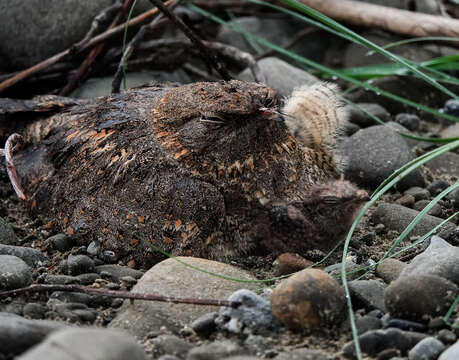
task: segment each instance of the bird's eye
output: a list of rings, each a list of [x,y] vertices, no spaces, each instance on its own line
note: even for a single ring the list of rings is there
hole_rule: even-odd
[[[327,195],[329,196],[324,196],[322,199],[325,204],[330,205],[334,205],[339,203],[340,201],[340,200],[338,197],[334,196]]]
[[[215,114],[210,115],[204,114],[200,117],[199,121],[210,125],[223,125],[225,122],[224,118],[222,116]]]

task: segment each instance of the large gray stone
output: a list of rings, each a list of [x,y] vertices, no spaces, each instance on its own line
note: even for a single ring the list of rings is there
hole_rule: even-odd
[[[455,153],[449,152],[429,161],[425,166],[437,174],[443,174],[451,176],[459,179],[459,155]]]
[[[14,0],[2,0],[0,4],[0,22],[1,26],[0,35],[0,68],[6,71],[28,67],[48,58],[71,46],[82,39],[90,28],[91,23],[101,10],[112,4],[113,0],[49,0],[45,2],[41,0],[18,1]],[[145,10],[145,5],[151,6],[148,0],[140,0],[135,8],[139,11]]]
[[[401,136],[389,127],[380,125],[375,125],[359,131],[344,141],[342,145],[342,152],[347,158],[347,162],[345,168],[345,176],[363,187],[376,188],[381,182],[392,174],[396,170],[415,158],[406,142]],[[400,189],[404,189],[414,186],[424,186],[424,180],[419,170],[417,168],[400,181],[397,185]]]
[[[127,359],[134,360],[145,360],[147,358],[141,346],[137,344],[136,340],[128,334],[118,331],[104,329],[88,328],[72,328],[59,331],[54,333],[39,345],[31,349],[17,359],[20,360],[35,360],[39,359],[56,360],[123,360]]]
[[[49,334],[57,330],[62,329],[68,325],[64,323],[54,321],[38,320],[29,320],[17,315],[0,311],[0,354],[5,355],[11,354],[14,355],[20,354],[41,341]]]
[[[404,269],[400,274],[400,278],[416,275],[434,275],[439,276],[453,282],[459,286],[459,247],[452,246],[449,243],[437,236],[433,236],[431,239],[431,243],[427,249],[422,253],[416,256]]]
[[[459,339],[456,343],[451,346],[441,354],[438,360],[455,360],[459,359]]]
[[[418,211],[396,204],[380,203],[372,215],[372,221],[375,223],[383,223],[387,229],[396,231],[400,233],[404,230],[419,213]],[[430,215],[425,215],[413,229],[409,234],[409,236],[423,236],[444,220]],[[447,222],[439,233],[441,237],[445,236],[447,237],[454,232],[455,226],[453,223]]]
[[[32,283],[32,278],[30,269],[28,265],[21,259],[15,256],[7,255],[0,255],[0,290],[7,290],[20,288],[28,286]]]
[[[224,275],[228,277],[250,280],[255,279],[250,274],[242,270],[226,264],[204,259],[188,257],[180,257],[176,259],[168,259],[157,264],[148,271],[144,275],[134,287],[131,292],[140,293],[152,293],[180,297],[189,297],[216,299],[224,299],[240,288],[256,289],[257,285],[224,280],[187,267],[177,261],[178,260],[213,273]],[[184,324],[189,324],[198,317],[206,313],[218,310],[216,306],[208,306],[185,304],[174,304],[166,302],[136,301],[132,304],[126,300],[121,310],[115,318],[108,326],[112,328],[123,328],[140,338],[152,331],[158,331],[163,325],[172,330],[179,330]]]
[[[261,71],[264,75],[266,80],[266,85],[277,90],[280,97],[286,97],[290,95],[294,88],[304,85],[311,85],[319,81],[316,77],[303,70],[302,70],[291,65],[286,62],[275,57],[268,57],[257,61]],[[237,76],[238,80],[250,81],[254,80],[249,69],[246,69]]]
[[[48,259],[42,252],[37,249],[26,247],[17,246],[9,245],[0,245],[0,255],[12,255],[22,259],[28,265],[32,267],[43,265],[41,264]]]
[[[18,243],[18,239],[14,232],[12,228],[4,219],[0,217],[0,244],[11,245],[15,245]]]
[[[167,81],[174,82],[187,83],[191,81],[190,77],[182,70],[178,70],[172,73],[157,71],[127,73],[126,80],[127,88],[137,87],[154,81],[162,82]],[[113,76],[108,77],[90,79],[82,85],[72,92],[71,96],[80,99],[89,99],[101,96],[106,96],[111,94],[111,91]]]

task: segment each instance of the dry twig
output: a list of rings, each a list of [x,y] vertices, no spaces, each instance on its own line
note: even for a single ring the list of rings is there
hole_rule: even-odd
[[[10,181],[19,199],[26,200],[27,198],[22,187],[20,178],[18,174],[14,165],[13,158],[13,154],[19,145],[22,140],[22,136],[16,133],[12,133],[8,138],[5,144],[5,148],[4,153],[6,163],[7,171]]]
[[[129,299],[151,301],[155,301],[175,303],[182,303],[198,305],[227,306],[225,307],[238,307],[242,303],[233,301],[212,299],[188,298],[180,298],[172,296],[166,296],[158,294],[151,294],[137,293],[126,291],[120,291],[110,290],[103,288],[96,288],[79,285],[39,284],[35,284],[27,287],[12,290],[0,291],[0,298],[4,297],[13,296],[35,292],[62,291],[85,293],[86,294],[95,294],[109,297]]]
[[[378,27],[396,33],[411,36],[421,37],[430,36],[440,36],[459,37],[459,20],[445,17],[413,12],[405,10],[350,0],[300,0],[300,2],[338,21],[346,22],[357,26],[374,27]]]
[[[100,34],[81,46],[76,47],[74,46],[59,53],[27,69],[20,72],[14,76],[0,83],[0,93],[13,85],[50,66],[60,61],[67,56],[74,52],[79,53],[89,49],[104,41],[120,33],[124,30],[125,24],[121,24]],[[130,21],[129,21],[127,26],[134,26],[143,23],[158,12],[157,7],[141,14]],[[168,0],[163,4],[167,6],[173,2],[173,0]]]
[[[224,80],[228,81],[232,79],[228,71],[222,63],[218,60],[216,56],[209,48],[205,46],[199,37],[179,18],[175,15],[159,0],[149,0],[154,5],[178,27],[193,43],[197,46],[206,62],[213,68],[217,71]]]

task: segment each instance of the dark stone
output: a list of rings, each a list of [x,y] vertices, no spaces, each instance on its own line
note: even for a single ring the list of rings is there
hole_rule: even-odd
[[[426,332],[427,328],[424,324],[413,321],[406,320],[402,319],[395,319],[391,318],[387,323],[386,327],[397,328],[403,330],[413,331],[418,332]]]
[[[353,299],[353,304],[358,308],[363,307],[368,310],[378,309],[384,312],[386,311],[384,303],[384,294],[385,284],[379,281],[375,280],[354,280],[348,283],[348,284],[351,295]]]
[[[427,186],[427,190],[429,190],[430,194],[434,197],[441,193],[444,190],[449,187],[449,183],[447,181],[439,179],[440,180],[435,180],[432,182]]]
[[[9,245],[17,245],[17,244],[19,240],[13,230],[11,226],[1,217],[0,218],[0,244]]]
[[[369,331],[359,336],[359,340],[362,352],[363,352],[371,356],[374,356],[383,351],[389,348],[394,348],[399,350],[402,354],[406,354],[412,347],[424,338],[428,336],[426,335],[414,332],[408,332],[393,328],[382,330],[375,330]],[[356,359],[354,344],[353,342],[348,342],[343,348],[343,353],[345,357],[352,359]]]
[[[40,266],[48,259],[42,252],[36,249],[25,247],[9,245],[0,245],[0,255],[11,255],[20,258],[31,267],[35,267]]]
[[[454,301],[455,297],[459,292],[459,288],[452,282],[438,276],[432,275],[414,275],[410,276],[401,276],[386,288],[384,298],[386,307],[392,316],[415,320],[425,317],[429,317],[441,315],[447,311]]]
[[[407,189],[404,193],[404,194],[408,194],[413,196],[415,200],[416,201],[429,199],[430,195],[430,193],[427,189],[419,187],[414,187]]]
[[[31,271],[28,265],[21,259],[15,256],[7,255],[0,255],[0,290],[6,290],[15,289],[25,287],[31,284],[32,280]]]
[[[139,279],[145,274],[141,271],[130,268],[130,267],[111,264],[101,265],[95,267],[96,272],[100,274],[105,271],[110,277],[112,281],[119,282],[121,277],[127,276],[131,276],[135,279]]]
[[[366,316],[356,317],[355,322],[358,334],[360,335],[365,333],[368,331],[372,330],[376,330],[382,328],[382,320],[376,317],[365,315]]]
[[[396,170],[415,158],[405,140],[391,128],[380,125],[376,125],[359,131],[342,142],[342,152],[346,154],[347,160],[345,166],[345,177],[365,188],[376,188],[381,182],[392,174]],[[396,185],[403,190],[414,186],[424,186],[425,182],[418,168],[409,174]]]
[[[406,128],[411,131],[415,131],[419,129],[420,124],[420,120],[418,116],[413,114],[404,113],[400,113],[396,115],[395,120],[398,123]]]
[[[63,252],[70,250],[73,246],[74,242],[72,238],[64,234],[57,234],[53,236],[52,236],[47,239],[50,243],[53,249]]]
[[[23,315],[28,318],[35,319],[43,319],[47,310],[46,306],[43,305],[39,303],[26,303],[23,309]]]
[[[95,265],[92,259],[85,255],[69,255],[68,259],[63,261],[59,264],[63,272],[69,275],[73,275],[73,276],[82,274],[86,273],[90,273],[95,271]]]
[[[346,108],[349,113],[349,121],[357,125],[362,128],[364,128],[378,124],[373,119],[368,113],[377,117],[384,122],[387,122],[391,120],[390,113],[384,108],[380,105],[375,103],[358,103],[356,107],[348,105]]]
[[[185,356],[189,350],[193,348],[193,345],[173,335],[161,335],[151,340],[151,342],[154,346],[153,351],[153,355],[155,358],[165,354],[179,357],[181,359],[185,358]]]
[[[211,312],[213,313],[208,313],[201,316],[197,319],[191,324],[192,329],[199,335],[207,335],[213,332],[216,328],[215,319],[217,318],[218,314],[217,312]]]

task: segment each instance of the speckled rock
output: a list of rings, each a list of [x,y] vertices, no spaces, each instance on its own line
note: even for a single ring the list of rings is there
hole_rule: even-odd
[[[62,261],[59,265],[63,273],[74,276],[86,273],[90,273],[95,271],[95,265],[93,260],[89,257],[85,255],[69,255],[67,259]]]
[[[9,245],[15,245],[17,244],[19,240],[13,230],[11,226],[1,217],[0,218],[0,244]]]
[[[410,223],[415,218],[419,212],[397,204],[381,203],[375,210],[372,215],[372,221],[377,224],[381,223],[389,230],[394,230],[401,233]],[[410,236],[422,236],[441,223],[444,220],[430,215],[425,215],[410,233]],[[439,232],[440,236],[450,236],[455,230],[456,226],[452,223],[446,223],[441,231]]]
[[[386,283],[390,283],[398,278],[400,274],[403,270],[405,268],[406,264],[399,260],[391,258],[387,258],[377,265],[376,270],[376,275],[383,279]]]
[[[215,320],[215,322],[219,328],[235,333],[258,334],[262,334],[266,335],[278,332],[283,329],[282,323],[275,317],[270,308],[269,302],[260,296],[246,289],[241,289],[232,294],[228,300],[242,303],[236,308],[221,307],[218,316]]]
[[[459,247],[453,246],[438,236],[433,236],[431,239],[431,243],[427,249],[422,253],[416,256],[404,269],[401,273],[399,277],[408,277],[416,275],[436,275],[452,282],[459,286]]]
[[[439,355],[445,348],[445,345],[440,341],[433,337],[427,337],[418,343],[409,351],[408,356],[408,360],[435,360]]]
[[[0,255],[0,290],[7,290],[20,288],[25,287],[31,284],[32,280],[31,271],[28,265],[21,259],[15,256],[7,255]]]
[[[106,359],[115,360],[123,360],[127,359],[138,360],[146,360],[147,358],[142,348],[133,337],[126,333],[112,330],[92,328],[73,328],[55,332],[44,341],[18,358],[18,360],[34,360],[38,359],[59,360],[102,360]]]
[[[10,255],[15,256],[23,260],[28,266],[34,267],[42,265],[48,258],[42,252],[37,249],[27,247],[8,245],[0,245],[0,255]]]
[[[414,275],[407,277],[400,277],[386,288],[384,298],[386,307],[392,316],[415,320],[422,318],[427,318],[435,316],[444,315],[454,301],[455,297],[459,292],[459,287],[452,282],[438,276],[432,275]]]
[[[345,177],[355,182],[363,187],[376,188],[379,184],[396,170],[414,158],[413,154],[409,148],[405,140],[397,133],[389,127],[380,125],[376,125],[361,130],[345,140],[342,145],[342,152],[346,154],[347,160],[345,168]],[[424,186],[424,180],[419,170],[415,170],[398,183],[398,187],[402,190],[413,186]]]
[[[225,299],[235,291],[243,287],[255,290],[259,285],[226,281],[198,271],[190,269],[177,261],[178,260],[205,270],[230,277],[250,280],[254,280],[253,276],[246,272],[230,265],[204,259],[188,257],[179,257],[175,259],[168,259],[157,264],[145,273],[131,291],[139,293],[158,293],[170,296],[185,297],[193,297],[219,299]],[[218,310],[216,306],[205,306],[185,304],[176,304],[160,302],[148,302],[136,301],[132,304],[127,300],[122,307],[113,321],[108,326],[112,328],[123,328],[141,338],[151,331],[157,331],[163,326],[172,330],[180,330],[184,324],[189,324],[203,314]]]
[[[62,329],[68,325],[62,322],[41,320],[30,320],[10,313],[0,312],[0,337],[1,341],[0,354],[7,358],[7,355],[16,355],[21,353],[43,340],[46,336],[55,331]]]
[[[288,327],[294,330],[298,330],[308,328],[315,328],[321,326],[334,326],[345,318],[345,303],[344,292],[337,282],[337,281],[321,270],[311,269],[306,269],[282,281],[274,290],[271,299],[271,308],[274,314]]]

